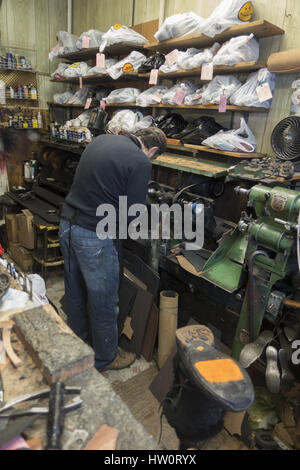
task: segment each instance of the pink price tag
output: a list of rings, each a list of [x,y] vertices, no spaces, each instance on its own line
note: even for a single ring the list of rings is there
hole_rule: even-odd
[[[257,88],[256,90],[259,100],[261,103],[269,100],[273,98],[272,92],[268,83],[265,83],[265,84]]]
[[[60,48],[59,44],[56,45],[56,46],[52,48],[52,52],[57,53],[58,52]]]
[[[178,58],[178,50],[176,49],[174,50],[165,56],[165,59],[168,65],[171,66],[175,64],[177,62]]]
[[[88,98],[85,105],[84,109],[86,110],[90,108],[92,102],[92,98]]]
[[[101,53],[97,53],[96,56],[96,66],[100,68],[105,68],[106,63],[105,60],[105,54]]]
[[[91,47],[90,46],[90,38],[85,36],[84,36],[82,40],[82,47],[83,49]]]
[[[227,109],[227,97],[224,95],[223,94],[220,98],[219,108],[219,112],[221,113],[225,113]]]
[[[82,77],[79,77],[79,84],[81,90],[83,86],[83,82]]]
[[[159,73],[158,69],[152,69],[150,75],[149,84],[152,85],[156,85],[158,81],[158,71]]]
[[[195,94],[192,99],[192,101],[194,101],[198,100],[202,98],[202,95],[200,94]]]
[[[100,102],[100,108],[104,110],[106,109],[106,102],[102,100]]]
[[[213,79],[213,75],[214,69],[212,61],[211,63],[203,64],[201,70],[201,80],[210,81]]]
[[[174,96],[173,101],[175,104],[180,105],[182,104],[186,95],[186,92],[184,90],[180,89],[178,89]]]
[[[157,103],[161,103],[162,99],[162,97],[163,96],[159,95],[159,93],[155,93],[152,97],[153,101],[155,101]]]
[[[72,104],[76,101],[76,97],[74,95],[68,102],[68,104]]]

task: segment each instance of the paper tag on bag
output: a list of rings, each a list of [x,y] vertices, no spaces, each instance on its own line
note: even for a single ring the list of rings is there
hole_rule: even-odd
[[[159,73],[158,69],[152,69],[150,75],[149,84],[152,85],[156,85],[158,81],[158,71]]]
[[[82,77],[79,77],[79,84],[81,90],[83,86],[83,82]]]
[[[85,36],[84,36],[82,40],[82,47],[83,49],[91,47],[90,46],[90,38]]]
[[[168,65],[171,66],[175,64],[177,62],[178,58],[178,50],[176,49],[169,53],[170,54],[165,55],[165,59]]]
[[[183,102],[186,96],[186,92],[184,90],[180,89],[178,89],[175,94],[174,99],[173,97],[173,102],[178,105],[182,105]]]
[[[92,98],[88,98],[85,105],[84,109],[86,110],[90,108],[92,102]]]
[[[273,98],[273,96],[272,92],[268,83],[265,83],[264,85],[257,87],[256,91],[258,96],[259,100],[261,103],[269,100]]]
[[[71,98],[70,99],[67,104],[72,104],[76,101],[76,97],[74,96]]]
[[[225,113],[227,109],[227,97],[224,95],[223,94],[220,98],[219,109],[219,113]]]
[[[100,103],[100,108],[103,110],[107,109],[106,108],[106,102],[103,100],[101,100]]]
[[[159,93],[155,93],[155,95],[154,93],[152,97],[153,101],[154,101],[158,103],[161,103],[162,99],[162,97]]]
[[[201,80],[211,81],[213,78],[214,67],[212,61],[211,63],[207,63],[202,65],[201,72]]]
[[[101,53],[97,53],[96,56],[96,66],[100,68],[105,68],[106,63],[105,60],[105,54]]]
[[[56,46],[52,48],[52,52],[57,53],[59,51],[60,47],[60,46],[58,43]]]

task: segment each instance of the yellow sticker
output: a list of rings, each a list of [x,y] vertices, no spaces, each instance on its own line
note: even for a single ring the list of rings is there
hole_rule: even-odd
[[[122,24],[115,24],[114,27],[115,30],[117,30],[123,27]]]
[[[250,21],[254,12],[254,7],[251,1],[248,1],[242,6],[238,14],[238,17],[240,21],[244,21],[245,22]]]
[[[134,70],[134,68],[132,64],[130,63],[126,63],[123,67],[123,71],[124,73],[133,72]]]
[[[74,63],[70,65],[69,64],[69,68],[77,68],[80,64],[80,62],[75,62],[77,63]]]
[[[204,347],[200,346],[199,345],[196,349],[199,351],[203,351],[204,349]]]

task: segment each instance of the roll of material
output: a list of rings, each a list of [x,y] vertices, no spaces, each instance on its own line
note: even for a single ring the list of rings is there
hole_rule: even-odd
[[[300,72],[300,48],[297,49],[289,50],[277,53],[274,53],[269,56],[267,63],[267,67],[270,72],[275,73],[295,73]]]
[[[178,321],[178,293],[171,291],[162,291],[160,294],[160,312],[159,321],[158,344],[158,367],[161,368],[164,364],[170,355],[172,351],[175,346],[175,334],[177,329]]]

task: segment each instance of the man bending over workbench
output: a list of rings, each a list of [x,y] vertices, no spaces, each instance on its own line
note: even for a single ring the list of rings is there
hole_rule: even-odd
[[[166,135],[156,127],[151,127],[140,131],[133,135],[102,135],[94,139],[87,147],[83,153],[77,169],[72,187],[63,206],[60,227],[60,244],[65,263],[65,287],[67,306],[68,325],[84,341],[88,340],[90,329],[92,338],[92,346],[95,352],[95,367],[100,371],[111,369],[116,370],[128,367],[135,361],[135,354],[118,349],[118,295],[120,275],[119,248],[118,240],[107,237],[103,240],[99,238],[99,222],[102,218],[96,215],[98,207],[104,204],[113,206],[118,217],[119,209],[119,197],[127,195],[127,207],[137,204],[145,204],[147,191],[151,173],[151,160],[166,151]]]

